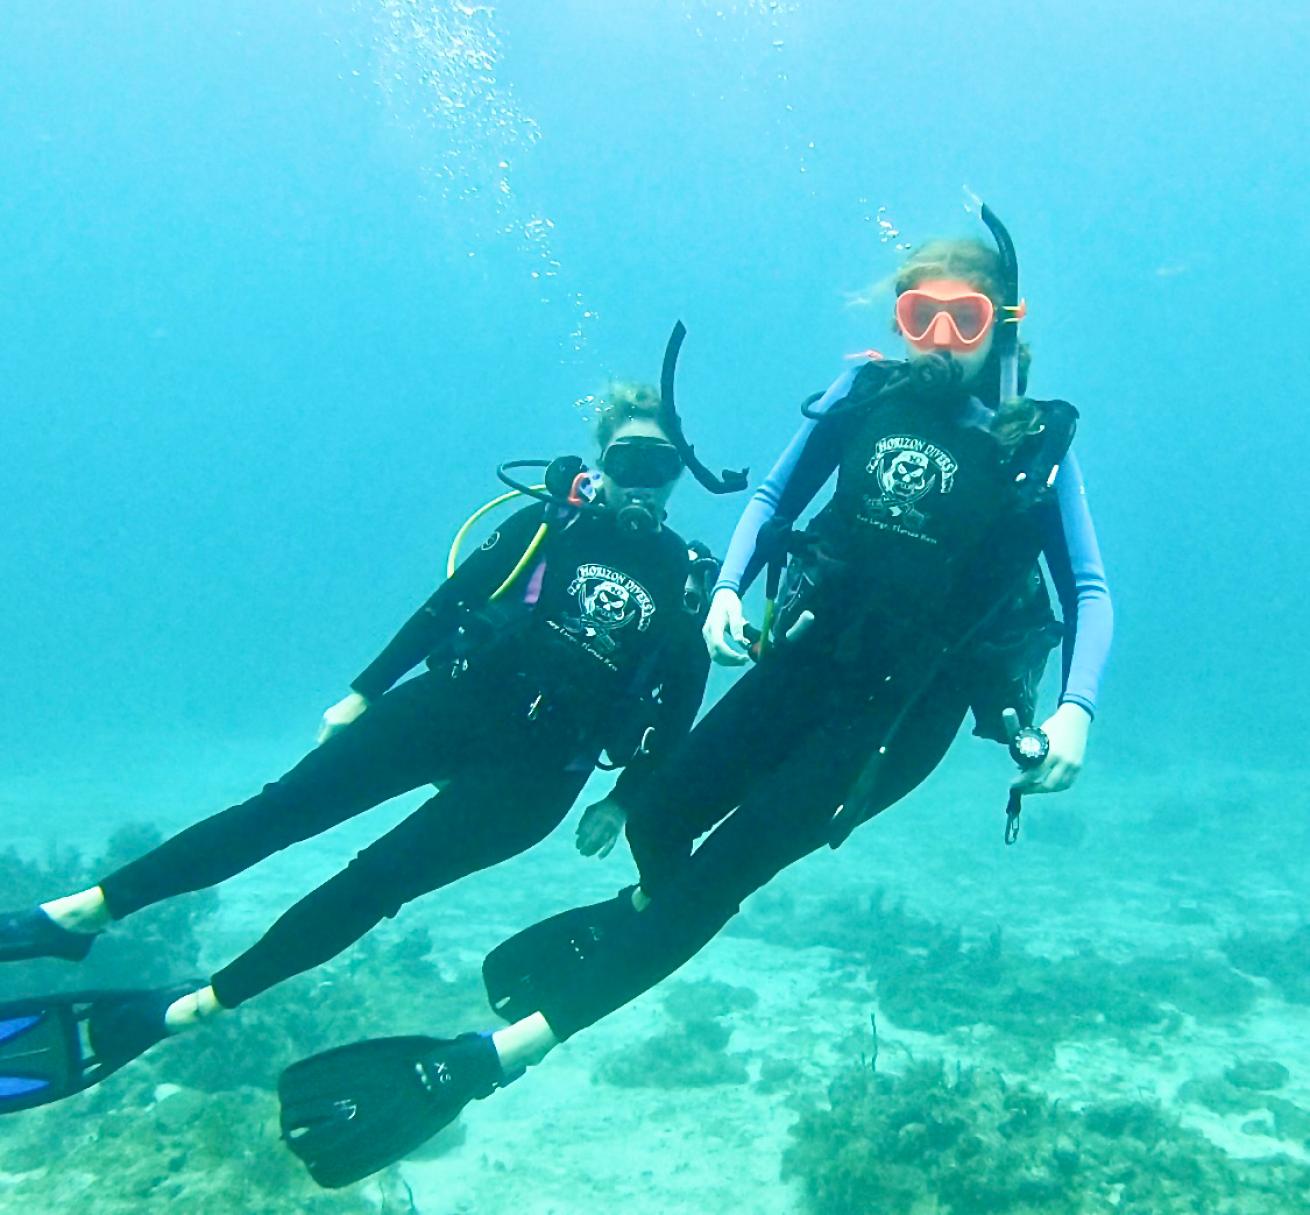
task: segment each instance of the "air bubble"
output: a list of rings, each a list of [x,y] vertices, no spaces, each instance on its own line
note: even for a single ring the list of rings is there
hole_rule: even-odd
[[[438,201],[461,208],[459,219],[467,237],[480,244],[493,239],[511,239],[530,264],[530,279],[560,278],[562,267],[551,246],[555,223],[547,217],[529,214],[516,192],[511,168],[515,155],[538,144],[542,133],[537,123],[520,105],[512,87],[500,80],[501,40],[494,6],[441,0],[356,0],[357,10],[375,15],[377,26],[373,77],[386,102],[391,119],[410,135],[421,159],[420,172]],[[570,293],[569,347],[575,356],[584,348],[581,295]]]

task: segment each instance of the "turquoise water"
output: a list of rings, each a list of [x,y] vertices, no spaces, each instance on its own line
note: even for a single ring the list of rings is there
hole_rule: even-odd
[[[779,881],[788,898],[848,900],[814,912],[835,934],[867,919],[869,888],[882,885],[934,920],[982,934],[1002,922],[1044,957],[1092,945],[1116,960],[1173,949],[1207,959],[1243,930],[1287,935],[1305,919],[1304,597],[1309,555],[1303,451],[1310,245],[1304,201],[1310,15],[1301,4],[1072,5],[651,0],[457,5],[438,0],[56,7],[19,0],[0,6],[0,426],[0,647],[0,809],[17,852],[36,858],[55,840],[96,852],[119,823],[142,819],[169,830],[254,789],[299,756],[325,708],[435,583],[452,533],[472,507],[494,493],[498,460],[587,450],[591,398],[612,377],[653,379],[673,320],[689,325],[679,384],[690,433],[708,463],[765,470],[797,424],[797,405],[869,345],[895,353],[886,300],[849,302],[896,267],[904,243],[980,230],[965,204],[973,190],[1003,215],[1019,245],[1036,395],[1069,397],[1083,411],[1078,446],[1118,611],[1116,645],[1083,780],[1048,815],[1081,828],[1001,852],[1004,758],[964,741],[921,794],[835,858],[814,858]],[[409,1174],[419,1210],[797,1210],[806,1198],[779,1170],[795,1109],[761,1086],[763,1059],[803,1056],[787,1099],[819,1098],[867,1020],[870,985],[833,943],[781,939],[768,892],[747,909],[761,933],[717,941],[688,971],[757,989],[761,1004],[729,1014],[751,1082],[645,1091],[591,1082],[606,1052],[659,1032],[659,993],[572,1045],[529,1083],[470,1113],[468,1141]],[[1307,1132],[1262,1135],[1176,1091],[1238,1057],[1275,1055],[1291,1070],[1283,1099],[1310,1106],[1305,1010],[1265,977],[1252,1007],[1185,1023],[1158,1051],[1094,1039],[1075,1060],[1016,1060],[984,1034],[911,1045],[1006,1067],[1055,1093],[1151,1091],[1235,1156],[1304,1151]],[[543,910],[613,890],[629,863],[582,864],[564,830],[536,854],[409,910],[394,928],[431,931],[444,982],[468,981],[484,949]],[[227,887],[201,947],[216,963],[399,813],[393,807]],[[72,1133],[53,1114],[0,1126],[0,1171],[27,1179],[0,1208],[28,1211],[58,1185],[5,1159],[6,1137]],[[481,1009],[435,1025],[400,984],[358,1011],[372,1030],[473,1028]],[[722,549],[741,505],[682,488],[674,520]],[[101,1175],[92,1211],[135,1208]],[[125,1134],[147,1123],[148,1090],[123,1108]],[[710,1146],[692,1130],[712,1116],[729,1128]],[[255,1107],[268,1118],[276,1051]]]

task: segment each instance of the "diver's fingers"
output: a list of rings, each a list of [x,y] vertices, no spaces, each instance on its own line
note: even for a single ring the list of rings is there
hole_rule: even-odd
[[[720,588],[713,596],[702,632],[712,659],[716,662],[728,665],[739,665],[748,660],[744,618],[739,597],[736,592],[728,588]]]
[[[1055,765],[1044,783],[1046,792],[1060,792],[1066,790],[1072,786],[1081,770],[1081,766],[1065,760],[1059,760]]]
[[[1024,795],[1033,795],[1059,792],[1069,788],[1077,774],[1078,769],[1067,761],[1050,756],[1047,761],[1036,769],[1022,773],[1010,786]]]
[[[577,833],[577,848],[582,855],[604,857],[611,851],[623,829],[624,816],[603,800],[587,808],[578,824]]]
[[[712,660],[720,665],[737,666],[743,665],[749,661],[749,655],[745,652],[734,649],[721,642],[711,642],[709,649]]]
[[[711,657],[717,664],[738,665],[748,659],[745,650],[746,643],[743,633],[739,642],[732,630],[730,621],[726,619],[708,622],[703,634]]]
[[[1006,708],[1002,713],[1002,719],[1003,727],[1008,738],[1013,739],[1020,729],[1020,719],[1018,714],[1014,708]]]
[[[1045,778],[1047,771],[1047,763],[1036,768],[1022,771],[1015,776],[1011,782],[1011,789],[1023,794],[1034,794],[1048,791],[1045,787]]]
[[[744,648],[749,644],[746,634],[746,621],[743,613],[739,609],[730,610],[727,617],[728,631],[733,641]]]
[[[730,665],[741,665],[748,661],[751,642],[748,632],[748,625],[738,600],[734,597],[726,613],[727,632],[732,644],[722,647],[726,656],[719,660]]]
[[[725,647],[728,625],[726,618],[711,611],[702,629],[702,635],[711,656],[717,657],[718,653]]]

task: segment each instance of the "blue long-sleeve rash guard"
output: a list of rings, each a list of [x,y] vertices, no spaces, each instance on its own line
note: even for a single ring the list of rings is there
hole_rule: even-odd
[[[1041,505],[1042,551],[1068,627],[1063,650],[1063,687],[1061,703],[1075,703],[1094,716],[1099,683],[1113,636],[1113,609],[1080,469],[1072,451],[1067,452],[1054,483],[1054,496]],[[716,587],[743,593],[765,564],[756,544],[761,528],[773,519],[792,525],[837,468],[842,454],[840,427],[821,425],[818,419],[807,417],[764,481],[752,496],[733,534]],[[837,379],[811,410],[820,415],[848,395],[858,367]],[[970,424],[985,425],[991,412],[975,400]]]

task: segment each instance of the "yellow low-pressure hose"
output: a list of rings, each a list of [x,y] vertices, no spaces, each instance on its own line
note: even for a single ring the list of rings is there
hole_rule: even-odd
[[[489,511],[523,494],[523,490],[510,490],[492,499],[474,511],[456,533],[448,555],[446,574],[448,578],[453,575],[457,567],[460,549],[470,530]],[[507,577],[491,595],[488,601],[494,601],[503,595],[531,562],[539,549],[549,529],[549,523],[543,522],[538,528],[531,542]],[[530,487],[534,490],[545,490],[544,483]]]
[[[471,529],[489,511],[521,494],[520,490],[511,490],[497,496],[474,511],[456,533],[449,552],[446,570],[447,579],[453,575],[457,566],[459,552],[463,542]]]
[[[532,560],[540,547],[549,529],[549,524],[543,522],[538,528],[531,542],[509,574],[496,590],[490,596],[488,601],[495,601],[507,591]]]

